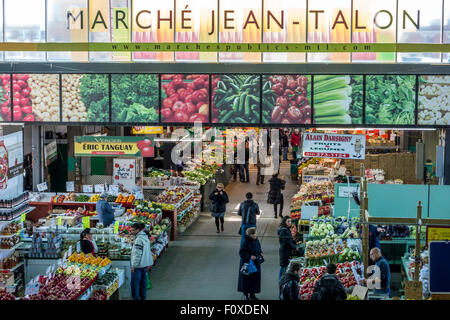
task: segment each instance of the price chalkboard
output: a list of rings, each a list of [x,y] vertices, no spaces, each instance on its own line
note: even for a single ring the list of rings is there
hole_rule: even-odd
[[[450,240],[450,227],[442,226],[428,226],[427,229],[427,235],[426,240],[427,238],[427,244],[432,241],[441,241]]]
[[[406,280],[405,283],[404,289],[405,293],[405,299],[410,300],[423,300],[422,291],[422,286],[423,288],[422,282],[418,281],[410,281]]]

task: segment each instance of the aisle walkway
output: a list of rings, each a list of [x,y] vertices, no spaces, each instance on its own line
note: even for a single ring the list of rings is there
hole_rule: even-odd
[[[266,261],[262,267],[262,292],[257,296],[261,299],[278,299],[278,283],[279,263],[277,230],[281,219],[273,219],[273,205],[267,204],[268,176],[264,185],[255,186],[256,170],[251,170],[251,182],[247,184],[238,182],[229,184],[226,189],[230,199],[225,218],[224,233],[217,234],[214,220],[208,212],[203,212],[198,221],[175,241],[170,243],[170,247],[154,269],[151,276],[151,280],[153,287],[148,294],[148,299],[179,300],[183,299],[202,300],[238,300],[242,298],[242,294],[237,292],[240,238],[238,231],[240,224],[240,217],[236,214],[239,203],[244,200],[246,192],[252,192],[263,213],[259,218],[257,224],[260,240]],[[284,162],[281,166],[281,174],[287,182],[284,194],[285,203],[284,214],[288,214],[290,199],[295,194],[297,186],[295,182],[290,179],[290,162]]]

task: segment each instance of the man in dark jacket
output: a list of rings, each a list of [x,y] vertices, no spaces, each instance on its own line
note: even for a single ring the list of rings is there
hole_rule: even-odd
[[[285,188],[286,181],[278,178],[278,173],[275,173],[269,181],[270,185],[269,193],[268,194],[268,203],[274,205],[274,216],[275,220],[278,217],[277,212],[277,206],[280,205],[280,208],[279,215],[281,219],[283,217],[282,213],[284,204],[284,200],[282,192]]]
[[[280,291],[280,300],[290,301],[295,300],[300,300],[300,293],[299,282],[300,278],[301,266],[299,263],[294,262],[290,264],[288,272],[283,275],[280,281],[279,287]]]
[[[249,160],[250,156],[249,143],[247,140],[245,143],[245,163],[239,165],[239,174],[241,182],[249,183]]]
[[[242,217],[241,227],[240,231],[241,237],[241,248],[245,238],[247,228],[256,227],[256,215],[260,215],[260,210],[258,204],[252,200],[253,196],[249,191],[246,195],[247,200],[241,203],[238,210],[238,215]]]
[[[312,297],[312,300],[330,301],[337,300],[346,300],[347,296],[344,287],[342,283],[335,274],[337,267],[335,264],[327,264],[327,270],[328,274],[326,274],[316,283]]]
[[[286,131],[280,130],[280,143],[283,153],[283,161],[287,161],[288,159],[289,140],[289,138],[287,130]]]

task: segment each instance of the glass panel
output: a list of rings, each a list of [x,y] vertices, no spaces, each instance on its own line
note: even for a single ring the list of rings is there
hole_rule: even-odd
[[[59,81],[59,74],[13,74],[13,121],[37,121],[60,122],[60,104]]]
[[[110,12],[111,38],[110,42],[131,42],[131,11],[130,0],[110,0]],[[111,54],[112,60],[115,61],[131,61],[131,52],[116,52]]]
[[[111,87],[112,100],[112,122],[159,122],[158,112],[159,102],[159,88],[158,75],[154,74],[111,74],[112,88]]]
[[[450,0],[444,0],[444,14],[445,12],[444,21],[444,26],[443,43],[447,43],[446,44],[450,43]],[[443,54],[443,62],[446,63],[450,63],[450,53],[447,53]]]
[[[3,24],[4,26],[3,17],[3,1],[1,1],[0,4],[0,41],[4,41]],[[4,52],[2,51],[0,51],[0,60],[3,60],[4,58]]]
[[[62,96],[63,122],[109,122],[109,83],[107,75],[99,74],[62,74]]]
[[[132,41],[136,43],[141,43],[170,42],[174,42],[174,0],[166,1],[132,0],[133,14],[133,30]],[[174,52],[135,52],[133,55],[133,60],[145,60],[165,62],[170,61],[174,61]]]
[[[309,0],[308,5],[308,43],[350,43],[351,14],[351,0]],[[313,62],[350,62],[350,53],[308,53],[308,61]]]
[[[218,16],[217,12],[218,2],[210,0],[176,0],[176,42],[199,43],[212,43],[217,42],[218,38],[217,25],[218,27]],[[176,52],[176,61],[188,61],[193,62],[197,61],[206,62],[217,62],[218,55],[214,52]]]
[[[396,26],[395,22],[396,16],[396,1],[388,0],[353,0],[353,14],[352,43],[396,43]],[[360,53],[352,53],[352,62],[395,62],[395,53]]]
[[[450,125],[450,76],[419,76],[418,117],[418,124],[429,125]]]
[[[45,42],[45,0],[5,0],[5,20],[5,42]],[[5,60],[45,60],[45,52],[31,52],[21,51],[19,52],[5,52]]]
[[[11,75],[9,74],[1,74],[0,76],[1,82],[0,91],[1,113],[1,117],[2,121],[6,122],[10,122],[11,120],[11,102],[10,98],[11,88]]]
[[[254,124],[260,122],[260,76],[256,75],[212,75],[212,86],[213,90],[217,88],[216,94],[214,95],[212,113],[213,111],[213,123],[216,116],[219,123],[235,124],[240,123],[249,123]]]
[[[352,76],[346,75],[315,75],[313,80],[314,82],[314,124],[362,124],[363,106],[363,76],[356,75]]]
[[[415,85],[416,77],[411,75],[392,76],[388,75],[372,75],[366,77],[366,124],[380,124],[411,125],[415,124]]]
[[[264,25],[263,42],[266,43],[302,43],[306,42],[306,0],[264,0],[264,17],[263,21]],[[263,53],[263,62],[305,62],[306,57],[306,53]]]
[[[311,124],[311,109],[310,105],[311,95],[311,76],[295,75],[263,75],[262,110],[263,110],[262,119],[262,123],[305,124]]]
[[[220,2],[220,17],[219,15],[220,28],[219,41],[222,43],[261,43],[261,30],[262,26],[261,21],[262,10],[261,12],[262,0],[248,0],[244,1],[240,0],[229,0]],[[261,53],[242,53],[234,52],[232,53],[219,53],[219,58],[220,62],[261,62]]]
[[[198,121],[205,122],[209,122],[209,75],[196,75],[176,74],[168,75],[163,74],[161,77],[162,88],[161,89],[162,106],[161,113],[163,122],[193,122]],[[213,89],[213,98],[216,92],[216,86]]]
[[[442,13],[442,0],[431,0],[427,1],[425,6],[423,1],[419,0],[398,0],[398,19],[397,23],[398,33],[398,43],[441,43]],[[397,62],[440,62],[441,58],[440,53],[398,53],[397,58]]]
[[[47,42],[88,42],[88,28],[87,5],[87,0],[47,0]],[[57,61],[88,61],[88,52],[48,52],[47,55],[48,60]]]

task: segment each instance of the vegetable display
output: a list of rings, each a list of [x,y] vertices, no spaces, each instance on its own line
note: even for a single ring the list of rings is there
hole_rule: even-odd
[[[419,76],[418,119],[418,125],[431,125],[435,124],[440,125],[450,125],[450,76]]]
[[[362,97],[363,93],[363,76],[356,76],[316,75],[314,78],[314,124],[362,124],[363,101]]]
[[[162,104],[161,111],[162,121],[167,122],[194,122],[198,121],[205,122],[209,122],[209,75],[190,75],[176,74],[174,75],[161,75],[162,89]]]
[[[112,119],[113,122],[158,122],[159,93],[158,74],[112,74],[111,79]]]
[[[22,76],[22,81],[26,82],[26,75],[21,75],[17,75],[18,79],[16,83],[22,87],[20,102],[23,121],[45,121],[60,122],[60,103],[59,80],[59,75],[55,74],[30,74],[28,80],[28,88],[20,81],[20,77]],[[14,75],[13,76],[13,92],[14,90]],[[19,97],[14,94],[14,100]],[[16,115],[15,109],[12,114]]]
[[[260,77],[257,75],[212,75],[212,81],[213,91],[215,94],[213,98],[213,107],[218,109],[218,116],[217,118],[219,123],[230,123],[234,124],[241,123],[258,123],[260,120]],[[213,118],[215,116],[213,108]]]
[[[311,124],[311,119],[310,95],[311,91],[310,76],[296,75],[273,75],[273,76],[263,76],[262,99],[262,123],[305,124]]]
[[[386,124],[411,125],[415,124],[415,76],[409,75],[393,76],[387,75],[383,76],[377,75],[372,75],[366,77],[366,124]]]
[[[107,75],[101,74],[93,74],[75,75],[62,75],[63,91],[63,121],[72,122],[81,122],[85,121],[90,122],[109,122],[109,80]]]

